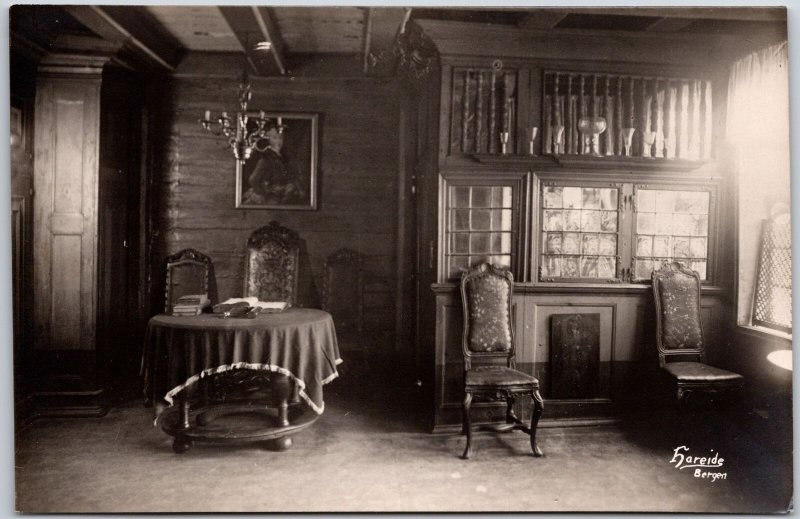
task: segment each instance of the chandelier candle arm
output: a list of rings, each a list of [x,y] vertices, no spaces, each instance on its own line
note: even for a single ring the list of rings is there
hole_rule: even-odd
[[[215,122],[212,118],[212,113],[209,109],[204,111],[204,118],[199,121],[202,127],[207,131],[218,136],[223,135],[228,138],[228,142],[237,160],[243,163],[249,158],[254,148],[260,151],[265,151],[269,145],[266,141],[269,126],[269,119],[264,111],[260,109],[258,118],[253,120],[255,127],[248,130],[251,120],[248,114],[248,105],[251,98],[251,87],[246,71],[240,76],[238,98],[239,110],[235,115],[236,128],[232,126],[232,119],[227,112],[221,112],[220,116]],[[280,116],[278,122],[278,131],[282,131]],[[261,141],[265,141],[262,146]]]

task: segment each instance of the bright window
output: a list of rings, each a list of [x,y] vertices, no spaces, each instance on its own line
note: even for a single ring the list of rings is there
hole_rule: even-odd
[[[791,333],[792,325],[792,276],[791,233],[788,213],[773,221],[764,222],[759,259],[759,263],[753,310],[753,324],[764,326]]]

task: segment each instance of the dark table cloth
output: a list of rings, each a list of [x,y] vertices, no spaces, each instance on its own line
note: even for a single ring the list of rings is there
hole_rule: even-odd
[[[263,370],[285,374],[297,384],[299,396],[319,415],[324,411],[323,386],[338,376],[337,366],[341,362],[334,326],[330,314],[321,310],[291,308],[279,313],[261,314],[252,319],[224,318],[214,314],[202,314],[198,316],[177,316],[157,315],[148,322],[142,365],[146,396],[157,402],[162,398],[172,405],[174,396],[203,377],[233,369]]]

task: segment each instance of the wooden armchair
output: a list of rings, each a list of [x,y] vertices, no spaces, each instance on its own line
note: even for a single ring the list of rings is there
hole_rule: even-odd
[[[512,430],[519,429],[530,435],[530,444],[534,457],[543,455],[536,442],[536,433],[538,422],[543,411],[543,401],[539,391],[538,379],[515,369],[515,343],[511,315],[511,305],[513,286],[513,274],[484,262],[473,270],[463,274],[461,280],[461,293],[463,305],[464,323],[462,343],[464,363],[465,397],[463,403],[463,426],[468,440],[462,458],[467,459],[472,455],[470,408],[474,396],[506,399],[506,423],[512,426],[503,428]],[[533,410],[530,427],[525,426],[513,411],[514,400],[520,396],[531,396]],[[473,366],[473,361],[481,362],[480,366]]]
[[[194,249],[188,248],[167,257],[166,276],[165,307],[165,313],[171,313],[174,305],[181,296],[197,294],[209,294],[209,280],[213,268],[211,260],[208,256]]]
[[[299,238],[296,232],[281,226],[277,221],[272,221],[268,225],[255,230],[247,240],[244,285],[244,296],[254,296],[263,301],[285,301],[292,305],[296,304],[297,296],[299,261]]]
[[[700,306],[700,282],[699,275],[678,262],[664,263],[662,268],[653,272],[652,281],[656,312],[657,343],[660,366],[677,389],[677,399],[685,404],[691,394],[695,392],[719,392],[743,387],[744,380],[741,375],[705,364],[705,342],[701,325]]]

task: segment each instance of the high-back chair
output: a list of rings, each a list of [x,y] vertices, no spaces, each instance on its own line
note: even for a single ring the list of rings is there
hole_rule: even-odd
[[[470,408],[474,396],[490,398],[503,398],[506,402],[506,423],[512,425],[511,429],[519,429],[530,435],[530,444],[534,457],[543,455],[536,442],[536,429],[543,410],[543,401],[539,391],[539,383],[536,378],[515,369],[515,342],[511,316],[511,306],[513,286],[513,277],[511,273],[484,262],[472,270],[463,274],[461,280],[461,291],[464,319],[462,346],[464,362],[465,397],[463,403],[463,426],[468,440],[462,458],[467,460],[472,455]],[[532,414],[530,428],[523,424],[513,411],[514,400],[519,396],[530,396],[532,401]]]
[[[187,248],[167,257],[166,274],[165,313],[171,313],[174,305],[181,296],[199,294],[209,294],[209,280],[213,269],[211,259],[204,254],[194,249]]]
[[[296,232],[282,226],[275,220],[253,232],[247,241],[246,248],[244,291],[245,296],[254,296],[263,301],[284,301],[292,305],[296,304],[297,296],[299,261],[299,238]]]
[[[698,273],[684,267],[680,262],[671,262],[652,272],[652,284],[655,301],[657,344],[660,366],[677,388],[677,399],[684,404],[692,392],[718,392],[742,387],[745,379],[738,374],[706,364],[705,346],[700,313],[700,281]]]

